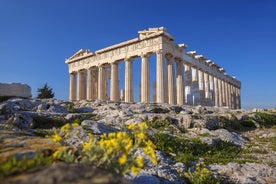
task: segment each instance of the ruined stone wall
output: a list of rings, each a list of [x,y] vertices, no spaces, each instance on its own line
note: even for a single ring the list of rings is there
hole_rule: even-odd
[[[0,96],[9,96],[22,97],[27,98],[32,97],[31,91],[31,87],[25,84],[19,83],[0,83]]]

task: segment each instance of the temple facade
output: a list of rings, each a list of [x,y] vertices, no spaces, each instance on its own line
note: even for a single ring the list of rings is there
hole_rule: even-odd
[[[140,37],[133,39],[92,52],[88,50],[81,49],[66,61],[69,67],[70,79],[70,100],[97,100],[95,99],[104,100],[133,102],[135,93],[139,93],[140,101],[147,103],[151,102],[184,105],[218,106],[216,107],[226,106],[232,109],[237,109],[241,108],[241,98],[240,96],[241,82],[234,77],[228,75],[224,69],[202,55],[198,55],[196,51],[184,52],[188,45],[182,44],[176,44],[173,37],[168,33],[164,27],[150,29],[137,32]],[[138,69],[141,74],[140,87],[140,91],[134,91],[133,86],[133,62],[136,57],[141,57],[141,68]],[[155,54],[156,56],[156,61],[154,69],[156,74],[156,81],[152,90],[150,84],[150,79],[153,68],[150,69],[150,57]],[[124,88],[120,90],[119,69],[119,63],[125,62],[124,81]],[[151,95],[155,97],[151,100]],[[150,94],[151,90],[154,94]]]

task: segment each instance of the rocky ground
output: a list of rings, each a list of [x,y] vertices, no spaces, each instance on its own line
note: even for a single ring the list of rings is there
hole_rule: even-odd
[[[276,183],[276,174],[275,170],[276,162],[276,109],[256,109],[252,111],[240,110],[229,110],[228,108],[179,106],[165,104],[119,103],[100,101],[82,101],[74,102],[51,99],[46,100],[34,99],[23,99],[15,98],[0,103],[0,161],[2,166],[0,170],[0,182],[7,183],[139,183],[197,183],[182,174],[189,172],[196,178],[196,165],[204,162],[204,165],[220,183]],[[64,145],[57,144],[45,136],[52,133],[55,128],[59,129],[63,124],[77,122],[80,126],[81,132],[89,131],[96,135],[124,130],[126,126],[132,123],[146,122],[149,128],[148,135],[156,145],[157,165],[147,163],[138,175],[128,174],[123,176],[91,166],[75,163],[56,163],[48,162],[47,157],[51,157],[55,150]],[[84,132],[82,138],[70,137],[64,142],[68,145],[78,150],[87,135]]]

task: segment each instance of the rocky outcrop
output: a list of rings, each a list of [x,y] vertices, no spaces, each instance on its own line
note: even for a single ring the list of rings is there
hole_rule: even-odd
[[[275,183],[276,179],[275,172],[275,141],[276,133],[274,128],[268,130],[260,129],[256,126],[252,129],[253,125],[257,124],[261,125],[266,117],[262,117],[262,112],[275,113],[275,109],[271,111],[258,110],[257,112],[242,110],[237,111],[224,108],[208,107],[176,106],[165,104],[123,103],[119,103],[104,101],[78,101],[74,102],[51,99],[28,99],[14,98],[0,103],[0,134],[1,150],[0,159],[4,160],[6,156],[15,155],[19,159],[24,156],[31,157],[38,152],[53,152],[57,145],[52,143],[49,139],[38,137],[39,134],[45,135],[44,131],[52,131],[53,127],[59,128],[62,124],[74,122],[78,120],[79,125],[75,132],[71,132],[71,136],[67,138],[64,142],[77,150],[81,148],[81,144],[89,138],[87,131],[96,135],[124,130],[126,126],[132,123],[139,123],[144,121],[150,124],[149,132],[149,136],[154,136],[156,132],[162,133],[169,137],[179,137],[192,140],[198,138],[204,143],[212,148],[222,141],[230,142],[240,149],[247,149],[252,152],[246,154],[249,158],[253,158],[254,163],[248,163],[242,162],[236,163],[231,160],[231,163],[223,164],[218,163],[209,165],[209,167],[216,176],[225,178],[226,180],[237,183]],[[102,180],[102,174],[94,174],[99,172],[118,179],[119,182],[131,182],[136,184],[145,183],[186,183],[186,180],[180,174],[188,170],[189,165],[173,159],[178,153],[167,153],[157,150],[156,152],[158,165],[154,165],[149,161],[146,162],[144,169],[137,176],[131,175],[124,176],[127,180],[107,172],[103,172],[90,166],[78,164],[60,164],[44,167],[22,176],[9,177],[5,179],[5,183],[37,183],[41,177],[45,179],[45,183],[50,183],[56,181],[67,183],[93,183],[94,179],[98,177]],[[101,183],[116,183],[117,180],[110,180],[106,179]],[[240,129],[241,122],[247,129]],[[68,170],[68,173],[61,171]]]
[[[31,91],[31,87],[25,84],[19,83],[0,83],[0,96],[4,96],[17,97],[29,98],[32,97]]]

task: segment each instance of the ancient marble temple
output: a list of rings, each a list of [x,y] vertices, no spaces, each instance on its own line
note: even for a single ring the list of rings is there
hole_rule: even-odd
[[[94,99],[104,100],[134,102],[134,95],[139,95],[141,102],[150,103],[148,102],[165,103],[183,105],[192,105],[215,106],[219,107],[226,106],[232,109],[236,109],[241,108],[241,99],[240,95],[241,83],[234,77],[228,75],[224,69],[202,55],[198,55],[196,51],[184,52],[188,45],[182,44],[176,44],[173,37],[168,33],[164,27],[158,28],[150,28],[147,30],[139,31],[139,37],[92,52],[88,50],[81,49],[65,62],[69,65],[70,81],[70,100],[96,100]],[[141,57],[141,68],[135,70],[141,71],[140,87],[140,91],[133,91],[133,62],[136,57]],[[156,81],[154,86],[151,91],[150,80],[153,68],[156,74]],[[119,73],[124,71],[124,88],[120,89]],[[150,57],[155,54],[157,60],[153,62],[155,67],[150,69]],[[120,72],[118,66],[120,62],[125,62],[125,70]],[[154,97],[151,101],[151,96],[150,92],[154,93]]]

